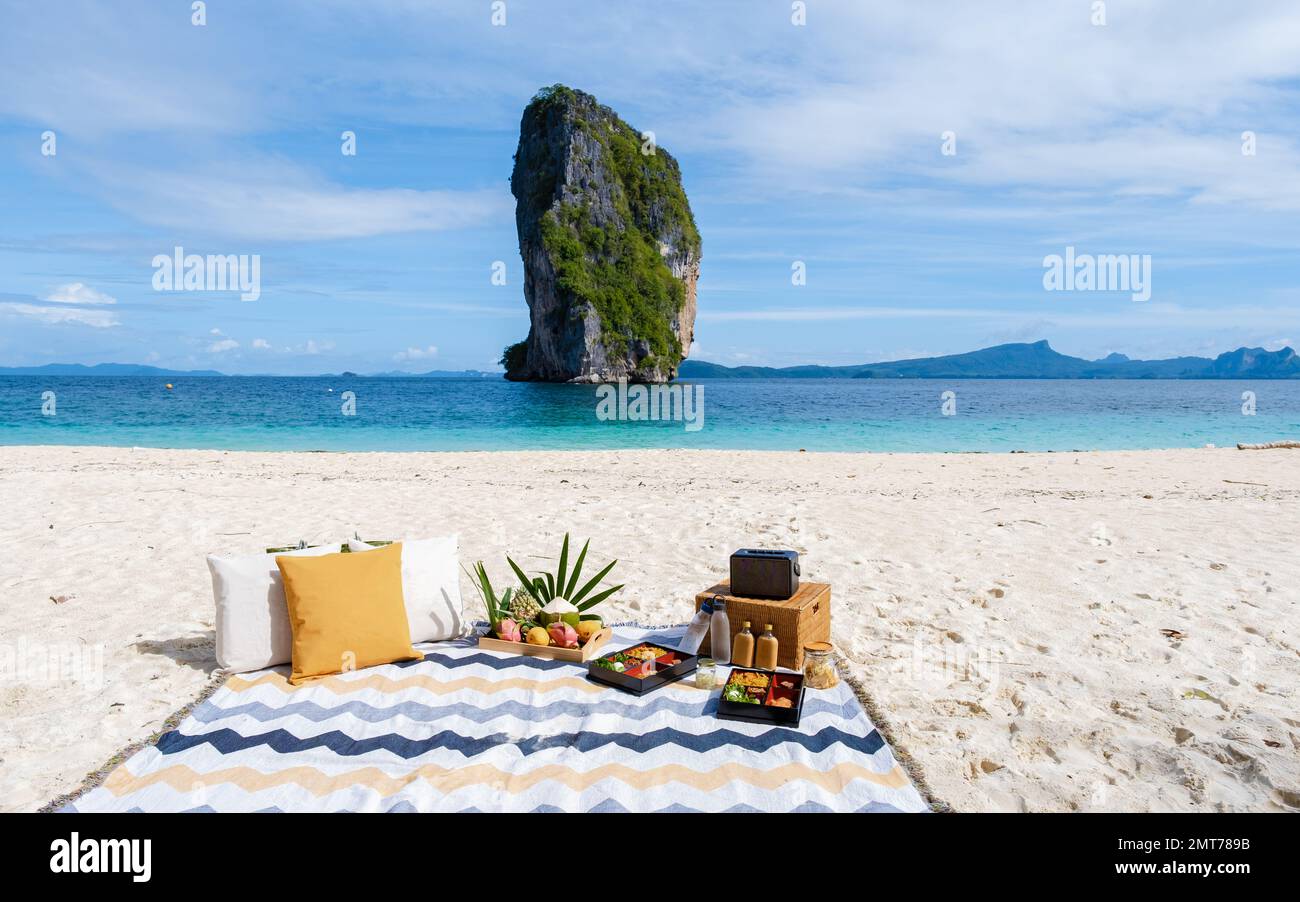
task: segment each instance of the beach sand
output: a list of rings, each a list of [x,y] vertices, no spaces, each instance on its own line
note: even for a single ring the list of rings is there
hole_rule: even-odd
[[[209,682],[214,668],[212,593],[204,553],[260,551],[265,545],[362,537],[399,539],[459,533],[463,563],[483,558],[499,584],[509,584],[504,555],[542,567],[566,531],[594,538],[590,560],[621,559],[614,576],[628,587],[603,607],[606,618],[664,624],[688,619],[694,594],[725,575],[729,553],[746,545],[798,549],[806,578],[833,583],[833,637],[845,668],[868,689],[899,749],[912,757],[937,797],[959,811],[1300,810],[1300,451],[1195,450],[1035,454],[852,454],[679,451],[312,454],[47,447],[0,447],[4,555],[0,560],[0,807],[28,811],[73,788],[118,749],[147,737]],[[39,649],[83,652],[80,680],[59,679],[30,664]],[[481,615],[469,582],[461,579],[468,611]]]

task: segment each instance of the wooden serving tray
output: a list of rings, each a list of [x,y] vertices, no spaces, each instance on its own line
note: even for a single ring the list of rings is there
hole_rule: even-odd
[[[478,646],[482,649],[510,654],[530,656],[576,663],[583,663],[595,657],[612,636],[613,632],[612,627],[604,627],[583,646],[574,649],[509,642],[495,638],[485,634],[479,637]]]

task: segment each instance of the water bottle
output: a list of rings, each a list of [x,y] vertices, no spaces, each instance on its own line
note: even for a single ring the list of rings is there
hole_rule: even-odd
[[[680,651],[690,654],[697,654],[705,634],[709,630],[713,609],[711,602],[705,601],[690,623],[678,647]]]
[[[713,611],[711,617],[710,630],[712,658],[716,661],[722,663],[729,662],[731,658],[731,635],[730,624],[727,612],[726,600],[720,596],[715,596],[712,600]]]

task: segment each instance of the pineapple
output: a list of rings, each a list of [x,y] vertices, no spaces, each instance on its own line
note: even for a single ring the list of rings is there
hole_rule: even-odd
[[[511,598],[510,611],[514,619],[518,622],[535,622],[541,610],[541,606],[522,588],[516,588]]]

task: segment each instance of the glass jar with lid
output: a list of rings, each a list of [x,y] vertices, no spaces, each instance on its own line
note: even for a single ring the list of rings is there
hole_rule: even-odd
[[[805,645],[803,668],[805,688],[826,689],[837,686],[839,679],[834,662],[833,646],[828,642],[813,642]]]
[[[695,677],[695,685],[699,688],[709,690],[716,688],[719,684],[716,664],[712,658],[702,657],[698,659]]]

